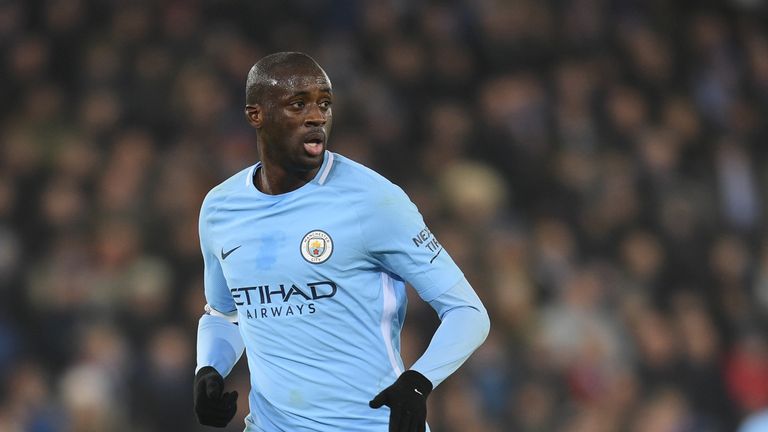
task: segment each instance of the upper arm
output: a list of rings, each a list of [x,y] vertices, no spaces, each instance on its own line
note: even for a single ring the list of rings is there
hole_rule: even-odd
[[[419,211],[402,190],[393,185],[381,191],[374,192],[368,203],[364,205],[361,223],[365,244],[369,254],[387,270],[410,283],[425,301],[430,301],[452,286],[463,277],[463,274],[426,225]]]
[[[210,243],[208,217],[210,209],[206,199],[201,210],[199,222],[199,232],[201,251],[204,263],[204,288],[206,301],[210,307],[219,312],[226,314],[236,310],[236,306],[228,288],[219,260],[213,247]]]

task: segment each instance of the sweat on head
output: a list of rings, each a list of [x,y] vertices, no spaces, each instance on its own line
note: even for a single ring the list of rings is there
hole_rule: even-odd
[[[308,55],[300,52],[280,52],[266,56],[253,65],[248,74],[246,85],[246,105],[264,103],[264,97],[270,89],[280,88],[288,90],[301,87],[308,80],[314,81],[322,78],[330,87],[330,80],[320,65]]]

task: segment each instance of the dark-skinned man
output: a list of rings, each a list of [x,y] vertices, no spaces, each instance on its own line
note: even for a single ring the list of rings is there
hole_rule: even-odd
[[[245,117],[255,129],[260,160],[212,189],[203,202],[200,217],[200,240],[205,265],[204,282],[207,305],[198,327],[195,411],[201,424],[225,427],[236,413],[237,392],[225,392],[224,380],[244,350],[247,354],[251,386],[246,431],[272,432],[277,431],[426,431],[426,400],[432,390],[459,367],[484,340],[490,328],[487,312],[465,277],[428,228],[418,210],[401,189],[372,170],[328,150],[333,98],[332,83],[322,68],[306,54],[285,51],[264,57],[248,72]],[[406,371],[400,356],[400,334],[406,311],[405,281],[438,312],[441,322],[425,353]]]

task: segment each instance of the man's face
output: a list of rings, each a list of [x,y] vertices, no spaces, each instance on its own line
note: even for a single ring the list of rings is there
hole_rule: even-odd
[[[272,80],[273,84],[264,96],[264,103],[261,107],[263,111],[263,120],[260,133],[264,157],[290,171],[310,171],[321,166],[332,123],[332,92],[330,80],[322,70],[314,68],[302,71],[285,73]]]

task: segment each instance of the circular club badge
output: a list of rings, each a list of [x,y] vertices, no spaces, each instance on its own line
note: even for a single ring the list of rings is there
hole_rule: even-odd
[[[304,259],[309,262],[315,264],[319,264],[328,260],[333,251],[333,243],[331,237],[325,232],[321,230],[315,230],[306,234],[301,241],[301,253]]]

